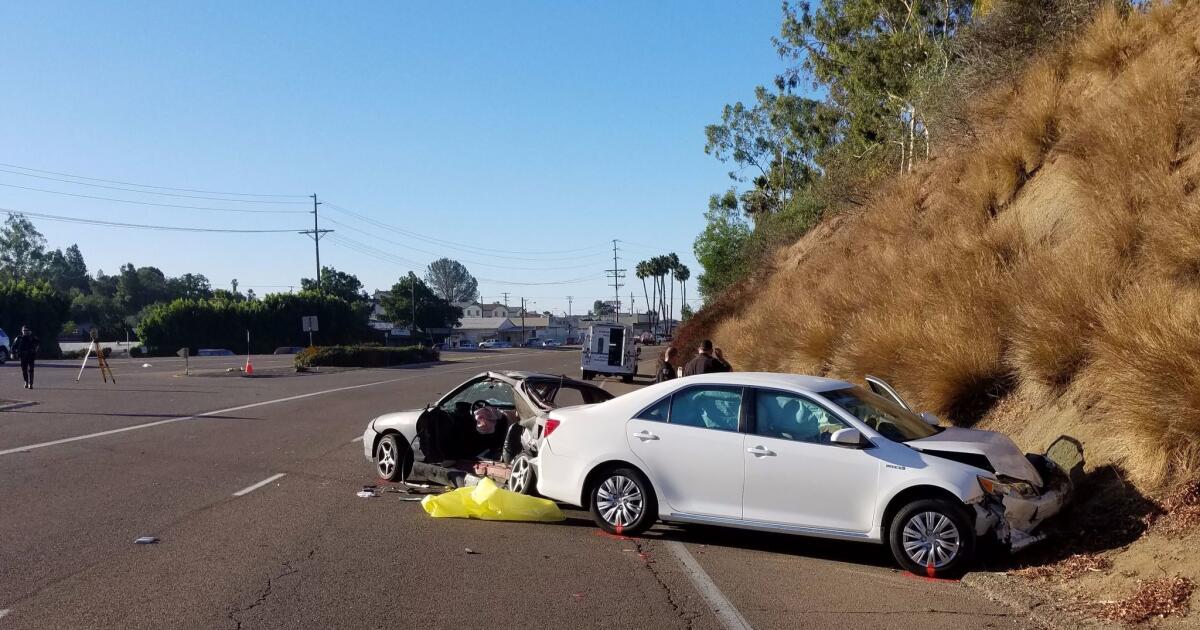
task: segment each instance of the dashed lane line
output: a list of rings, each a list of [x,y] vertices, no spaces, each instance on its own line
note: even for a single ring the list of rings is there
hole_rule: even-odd
[[[234,497],[241,497],[269,484],[287,475],[284,473],[278,473],[234,493],[233,494]]]
[[[725,596],[681,542],[677,541],[666,541],[666,545],[683,566],[688,577],[714,614],[722,626],[727,630],[752,630],[750,624]]]

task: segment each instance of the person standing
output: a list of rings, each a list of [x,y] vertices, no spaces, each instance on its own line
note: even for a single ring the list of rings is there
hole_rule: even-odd
[[[28,325],[22,326],[20,336],[11,343],[10,354],[19,357],[25,389],[32,389],[34,382],[35,361],[40,344],[40,340],[33,334]]]
[[[727,361],[721,348],[718,347],[713,349],[713,355],[715,360],[718,364],[721,372],[732,372],[733,370],[731,364]]]
[[[701,342],[699,347],[697,356],[687,363],[683,370],[683,377],[724,371],[721,364],[713,357],[713,345],[711,340],[706,339]]]
[[[655,382],[660,383],[673,379],[677,377],[677,368],[675,363],[677,352],[675,348],[669,347],[663,354],[658,366]]]

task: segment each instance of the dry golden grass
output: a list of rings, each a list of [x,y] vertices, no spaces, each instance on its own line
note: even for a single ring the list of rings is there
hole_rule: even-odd
[[[1076,41],[1030,65],[1025,75],[980,97],[970,110],[979,118],[963,146],[946,148],[935,161],[883,185],[861,210],[834,218],[776,256],[775,269],[739,288],[737,305],[694,326],[688,334],[711,335],[740,368],[827,374],[856,380],[869,372],[889,379],[911,401],[959,423],[973,424],[1005,399],[1021,400],[1003,414],[1028,448],[1059,431],[1083,438],[1092,464],[1120,463],[1144,492],[1161,493],[1200,470],[1200,141],[1200,3],[1177,2],[1142,13],[1104,9]]]

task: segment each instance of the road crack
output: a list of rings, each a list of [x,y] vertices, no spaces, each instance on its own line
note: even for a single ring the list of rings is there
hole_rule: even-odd
[[[248,605],[236,607],[228,612],[227,616],[237,630],[241,630],[242,624],[240,617],[255,608],[264,604],[274,591],[276,581],[300,572],[300,568],[296,566],[309,560],[315,555],[317,548],[313,548],[304,556],[298,559],[286,560],[281,563],[282,569],[277,575],[268,576],[265,586],[258,593],[255,600]]]
[[[686,630],[693,630],[695,620],[699,615],[695,613],[689,613],[678,600],[675,593],[668,584],[657,568],[657,562],[650,553],[652,546],[651,542],[641,539],[632,539],[638,556],[657,584],[666,596],[666,600],[672,611],[676,615],[684,622]]]

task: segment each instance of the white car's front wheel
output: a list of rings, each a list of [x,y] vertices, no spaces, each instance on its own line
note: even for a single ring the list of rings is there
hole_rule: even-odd
[[[963,506],[944,499],[920,499],[905,506],[897,512],[889,527],[889,544],[893,555],[900,565],[912,573],[929,577],[956,577],[962,574],[973,559],[975,547],[975,535],[969,519]]]
[[[632,468],[616,468],[600,474],[594,482],[590,491],[590,509],[593,519],[600,528],[610,533],[621,535],[637,535],[648,529],[657,519],[657,507],[654,492],[648,481],[640,471]]]
[[[377,473],[380,478],[386,481],[393,482],[402,480],[407,472],[406,468],[411,460],[408,445],[398,440],[398,434],[390,433],[382,437],[376,446],[374,459]]]

